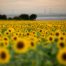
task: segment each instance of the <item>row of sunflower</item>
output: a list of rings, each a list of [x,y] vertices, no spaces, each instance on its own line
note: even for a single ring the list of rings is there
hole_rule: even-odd
[[[55,22],[56,23],[50,21],[49,23],[47,22],[39,22],[41,21],[37,22],[38,21],[34,22],[28,21],[30,22],[19,22],[16,24],[15,22],[11,22],[11,24],[7,22],[1,23],[0,28],[0,66],[65,66],[66,64],[66,27],[65,22],[57,22],[59,21]]]

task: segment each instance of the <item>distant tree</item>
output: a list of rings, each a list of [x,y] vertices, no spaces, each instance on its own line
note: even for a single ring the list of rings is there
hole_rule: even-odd
[[[22,20],[29,20],[29,15],[27,14],[22,14],[18,17]]]
[[[2,19],[2,15],[0,15],[0,19]]]
[[[9,17],[8,20],[13,20],[13,18]]]
[[[36,14],[32,14],[31,16],[30,14],[30,20],[36,20],[37,16]]]
[[[2,19],[6,20],[7,18],[7,16],[5,15],[0,15],[0,19]]]
[[[17,16],[16,15],[13,19],[15,20],[19,20],[20,18]]]
[[[2,15],[3,20],[4,19],[7,19],[7,16],[6,15]]]

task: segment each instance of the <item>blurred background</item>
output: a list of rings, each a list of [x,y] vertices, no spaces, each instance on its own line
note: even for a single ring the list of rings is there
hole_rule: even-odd
[[[36,14],[37,16],[37,18],[38,20],[43,19],[66,19],[66,0],[0,0],[0,14],[3,15],[4,14],[8,16],[6,17],[10,17],[19,16],[21,14],[29,14],[27,15]]]

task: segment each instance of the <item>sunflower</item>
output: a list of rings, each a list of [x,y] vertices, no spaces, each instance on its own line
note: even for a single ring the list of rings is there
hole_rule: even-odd
[[[22,37],[23,36],[23,32],[20,31],[16,34],[18,34],[18,37]]]
[[[65,36],[66,36],[66,32],[61,33]]]
[[[65,41],[59,41],[57,42],[57,46],[60,50],[61,49],[63,48],[66,47],[66,45]]]
[[[9,46],[9,42],[7,41],[1,41],[0,43],[0,47],[7,48]]]
[[[36,35],[35,32],[27,32],[27,36],[35,36]]]
[[[0,47],[4,47],[4,45],[2,41],[0,41]]]
[[[51,31],[49,30],[45,30],[44,35],[47,36],[49,36],[47,35],[51,33],[48,33]]]
[[[7,36],[3,36],[3,41],[9,41],[9,38]]]
[[[0,63],[3,64],[8,63],[10,60],[10,55],[8,50],[3,48],[0,48]]]
[[[64,41],[66,37],[66,36],[62,35],[60,35],[59,38],[59,40]]]
[[[10,34],[7,30],[6,32],[5,30],[4,35],[9,36]]]
[[[7,36],[3,36],[3,38],[1,42],[1,46],[2,44],[5,48],[6,47],[9,45],[9,38]]]
[[[54,32],[52,31],[51,30],[50,35],[54,36]]]
[[[6,30],[10,33],[13,33],[15,31],[14,28],[10,28],[12,27],[8,28],[8,30]]]
[[[34,36],[30,36],[27,38],[31,41],[38,42],[40,39]]]
[[[13,48],[16,53],[24,53],[28,51],[29,45],[29,40],[21,38],[19,39],[15,42],[14,43],[16,44],[13,44]]]
[[[13,35],[12,37],[11,35],[11,38],[13,41],[17,41],[18,40],[18,36],[17,35]]]
[[[30,48],[35,49],[40,39],[35,37],[30,36],[29,38],[30,44]]]
[[[4,47],[8,47],[9,45],[9,41],[3,41]]]
[[[15,34],[20,37],[21,32],[17,31],[16,32]]]
[[[61,49],[63,50],[59,50],[59,52],[57,54],[57,59],[60,64],[66,65],[66,48]]]
[[[30,41],[30,48],[32,49],[36,49],[37,43],[34,41]]]
[[[26,36],[29,36],[30,34],[30,32],[28,32],[27,31]]]
[[[50,43],[54,41],[54,36],[50,35],[47,37],[47,42]]]
[[[55,32],[55,36],[59,37],[60,36],[62,32],[60,30],[56,30]]]
[[[42,28],[41,30],[40,28],[39,32],[43,32]]]

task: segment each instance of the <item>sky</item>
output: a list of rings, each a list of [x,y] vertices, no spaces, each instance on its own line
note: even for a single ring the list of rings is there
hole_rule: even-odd
[[[31,13],[40,14],[66,14],[66,0],[0,0],[0,14],[14,15],[17,15],[22,13],[33,14]]]

